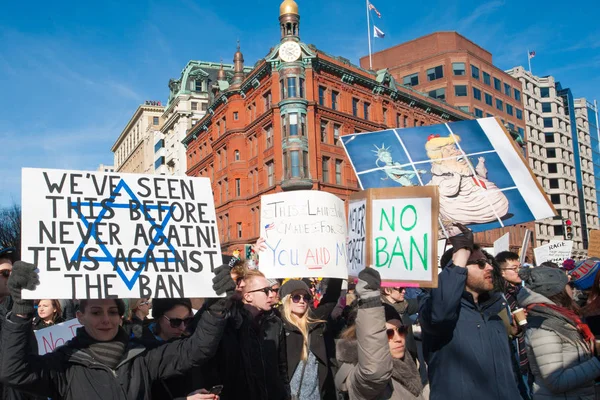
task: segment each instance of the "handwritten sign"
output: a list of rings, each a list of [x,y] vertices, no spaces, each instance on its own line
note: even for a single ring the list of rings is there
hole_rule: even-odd
[[[589,234],[588,253],[588,257],[600,257],[600,230],[590,230]]]
[[[40,284],[35,291],[23,291],[23,298],[85,299],[102,298],[170,298],[215,296],[212,286],[213,269],[222,262],[210,181],[206,178],[174,177],[57,170],[23,169],[22,218],[22,258],[39,266]]]
[[[509,251],[509,233],[507,233],[501,237],[495,241],[494,240],[493,247],[493,255],[495,256],[501,252],[505,251]]]
[[[295,191],[264,195],[261,199],[261,236],[266,239],[267,250],[261,252],[259,268],[268,278],[314,277],[347,278],[347,249],[346,242],[347,236],[345,207],[343,201],[335,195],[319,191]]]
[[[349,276],[356,276],[358,271],[367,266],[379,270],[382,280],[389,282],[396,282],[400,285],[408,286],[437,287],[438,253],[438,191],[437,187],[408,187],[404,188],[372,189],[351,195],[350,204],[362,205],[364,201],[366,208],[365,219],[366,240],[366,251],[361,265],[349,265]]]
[[[366,232],[366,222],[367,218],[366,209],[366,199],[359,199],[349,201],[348,222],[348,240],[347,244],[348,270],[351,275],[355,276],[363,269],[366,263],[365,256]]]
[[[41,355],[52,352],[58,347],[62,346],[76,335],[77,328],[82,326],[77,319],[71,319],[71,320],[42,329],[35,331],[35,335],[38,343],[38,349],[39,355]]]
[[[561,266],[563,262],[567,259],[571,257],[572,249],[573,245],[573,241],[567,241],[551,240],[548,244],[540,246],[534,249],[534,254],[537,265],[547,261],[553,262]]]

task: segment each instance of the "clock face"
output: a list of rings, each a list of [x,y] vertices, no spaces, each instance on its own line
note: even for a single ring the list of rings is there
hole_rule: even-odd
[[[279,51],[279,57],[285,62],[291,62],[297,60],[301,55],[301,48],[299,44],[295,42],[285,42],[280,46]]]

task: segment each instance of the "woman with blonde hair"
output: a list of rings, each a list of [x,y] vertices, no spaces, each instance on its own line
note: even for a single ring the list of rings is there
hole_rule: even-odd
[[[282,302],[281,312],[286,334],[286,344],[288,368],[288,373],[292,398],[301,400],[336,399],[336,393],[334,381],[333,360],[335,360],[335,335],[328,323],[329,318],[336,305],[341,292],[341,279],[330,279],[325,293],[318,307],[312,311],[310,307],[312,298],[310,289],[306,283],[300,280],[290,280],[283,285],[279,291]]]

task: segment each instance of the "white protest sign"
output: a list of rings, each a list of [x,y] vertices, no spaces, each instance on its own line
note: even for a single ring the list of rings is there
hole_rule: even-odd
[[[261,252],[259,270],[269,278],[313,277],[348,278],[346,240],[347,240],[346,217],[344,203],[341,199],[330,193],[318,191],[295,191],[264,195],[261,199],[261,236],[266,239],[267,250]]]
[[[501,252],[505,251],[509,251],[509,233],[507,233],[501,237],[494,242],[493,245],[493,255],[495,256]]]
[[[211,185],[207,178],[178,177],[56,170],[25,169],[22,174],[22,258],[39,266],[40,284],[35,291],[23,291],[23,298],[84,299],[119,297],[124,298],[155,298],[210,297],[215,296],[212,286],[213,269],[222,263]]]
[[[366,264],[365,254],[366,230],[366,199],[358,199],[349,201],[348,222],[348,239],[347,243],[348,263],[348,273],[352,276],[357,276],[360,271],[365,268]]]
[[[571,257],[572,249],[573,245],[573,241],[569,241],[551,240],[548,244],[535,248],[534,251],[535,258],[538,265],[546,261],[553,262],[561,266],[563,262],[567,259]]]
[[[62,346],[76,335],[77,328],[82,326],[77,319],[71,319],[71,320],[42,329],[35,331],[35,335],[38,343],[38,353],[41,355],[52,352],[58,347]]]

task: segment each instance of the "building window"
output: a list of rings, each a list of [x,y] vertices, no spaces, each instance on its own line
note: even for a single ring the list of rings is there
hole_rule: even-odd
[[[364,102],[363,105],[363,112],[364,118],[365,120],[369,120],[369,110],[370,104],[366,102]]]
[[[452,63],[453,73],[453,75],[458,76],[463,76],[466,74],[466,70],[465,63],[463,62],[454,62],[456,63]]]
[[[480,78],[480,71],[478,67],[471,65],[472,77],[475,79],[479,80]]]
[[[164,156],[160,156],[160,157],[156,159],[154,167],[155,167],[155,170],[161,168],[159,167],[165,164],[165,158]]]
[[[496,78],[494,78],[494,87],[497,91],[501,91],[502,90],[501,83],[500,79]]]
[[[297,94],[296,89],[296,78],[294,77],[288,77],[287,80],[287,90],[288,98],[292,98],[296,97]]]
[[[543,120],[543,124],[544,128],[552,128],[553,126],[553,119],[550,117],[544,117]]]
[[[241,195],[241,182],[240,178],[236,178],[235,181],[235,185],[236,197],[240,197]]]
[[[297,136],[298,134],[298,114],[296,113],[291,113],[287,115],[287,119],[289,119],[289,135],[292,136]]]
[[[339,93],[335,91],[331,91],[331,98],[332,102],[331,107],[333,110],[337,110],[338,106],[338,101]]]
[[[545,133],[545,143],[553,143],[555,142],[555,138],[554,133]]]
[[[233,118],[234,120],[238,120],[238,112],[236,111],[237,112],[233,112]]]
[[[263,96],[263,103],[265,111],[265,112],[269,110],[271,106],[272,100],[271,92],[269,91],[264,95]]]
[[[550,148],[546,149],[546,154],[547,158],[555,158],[556,156],[556,149],[554,148]]]
[[[304,93],[305,79],[303,78],[299,78],[299,97],[301,98],[305,98]]]
[[[469,113],[469,106],[458,106],[457,108],[462,111],[466,113]]]
[[[153,125],[159,125],[159,117],[155,116],[154,118],[153,116]]]
[[[445,88],[439,88],[428,93],[429,97],[430,97],[441,100],[445,100]]]
[[[428,81],[431,81],[443,78],[443,67],[441,66],[436,66],[436,67],[428,69],[427,72]]]
[[[407,86],[415,86],[419,85],[419,82],[418,73],[413,73],[415,74],[406,75],[408,76],[403,77],[403,84]]]
[[[322,119],[320,126],[321,142],[326,143],[328,143],[328,122],[323,120]]]
[[[265,128],[266,146],[266,148],[269,148],[273,146],[273,129],[271,125],[269,125],[269,126]]]
[[[540,90],[540,96],[543,98],[549,98],[550,96],[550,88],[546,87],[541,87]]]
[[[553,112],[552,111],[551,103],[545,102],[543,102],[542,105],[542,112],[547,113]]]
[[[454,85],[455,96],[458,97],[466,97],[467,95],[467,86],[465,85],[456,85],[455,87]]]
[[[485,94],[485,103],[490,106],[494,105],[493,104],[493,98],[490,94],[486,93]]]
[[[274,175],[274,162],[272,161],[270,161],[266,163],[267,169],[268,187],[273,186],[275,182]]]
[[[202,82],[204,81],[200,80],[195,80],[195,91],[199,91],[199,92],[203,90],[202,87]]]
[[[357,117],[358,115],[358,110],[357,112],[359,99],[353,98],[352,101],[352,110],[353,116]]]
[[[388,126],[387,125],[387,114],[388,110],[385,108],[383,108],[383,121],[384,125]]]
[[[336,160],[335,170],[336,178],[336,184],[341,185],[342,183],[342,165],[343,161],[341,160]]]
[[[164,147],[164,139],[160,139],[155,145],[154,150],[156,152],[160,150],[160,149]]]
[[[309,173],[309,169],[310,165],[308,159],[308,153],[309,152],[305,151],[303,153],[303,166],[304,178],[308,179],[310,175]]]
[[[515,100],[520,101],[521,101],[521,92],[517,89],[515,87],[514,92],[514,96]]]
[[[508,130],[510,131],[514,131],[515,129],[515,125],[512,123],[508,122]]]
[[[204,102],[202,102],[201,105],[201,109],[202,111],[206,111],[208,106],[208,103]]]
[[[549,163],[548,166],[548,173],[558,173],[558,168],[556,163]]]
[[[522,111],[520,109],[516,109],[516,115],[517,119],[522,120],[523,118]]]
[[[524,133],[525,133],[523,128],[519,127],[518,126],[517,131],[520,137],[524,137]]]
[[[483,116],[483,111],[479,109],[475,108],[474,109],[474,115],[479,118],[482,118]]]
[[[513,106],[509,104],[506,104],[506,112],[507,114],[512,116],[513,114]]]
[[[334,140],[334,144],[338,144],[338,142],[340,135],[341,125],[337,124],[334,124],[333,127]]]
[[[283,80],[284,79],[280,80],[280,98],[281,100],[285,99],[285,86]]]
[[[481,90],[477,88],[473,87],[473,96],[476,100],[480,100],[480,102],[482,98],[481,95]]]
[[[294,151],[290,151],[291,171],[291,177],[296,178],[296,177],[300,177],[300,166],[299,151],[293,150]]]
[[[321,106],[325,106],[325,102],[326,88],[321,86],[320,85],[318,89],[319,91],[319,105]]]
[[[491,85],[490,76],[488,73],[484,72],[483,73],[483,80],[484,84]]]
[[[501,111],[505,110],[504,109],[503,105],[503,101],[499,99],[496,99],[496,108]]]
[[[324,156],[322,159],[322,178],[324,183],[329,183],[330,178],[329,177],[330,172],[329,171],[330,158]]]
[[[237,236],[238,238],[242,238],[242,224],[241,222],[237,222],[236,227],[237,225]]]
[[[197,105],[199,104],[196,102],[191,102],[191,110],[195,111],[198,109]]]
[[[504,83],[504,91],[507,96],[511,97],[511,89],[512,89],[510,85],[506,83]]]
[[[486,112],[486,117],[493,117],[493,114],[489,113]]]
[[[234,153],[234,159],[235,161],[239,161],[240,159],[240,154],[239,150],[235,150]]]

